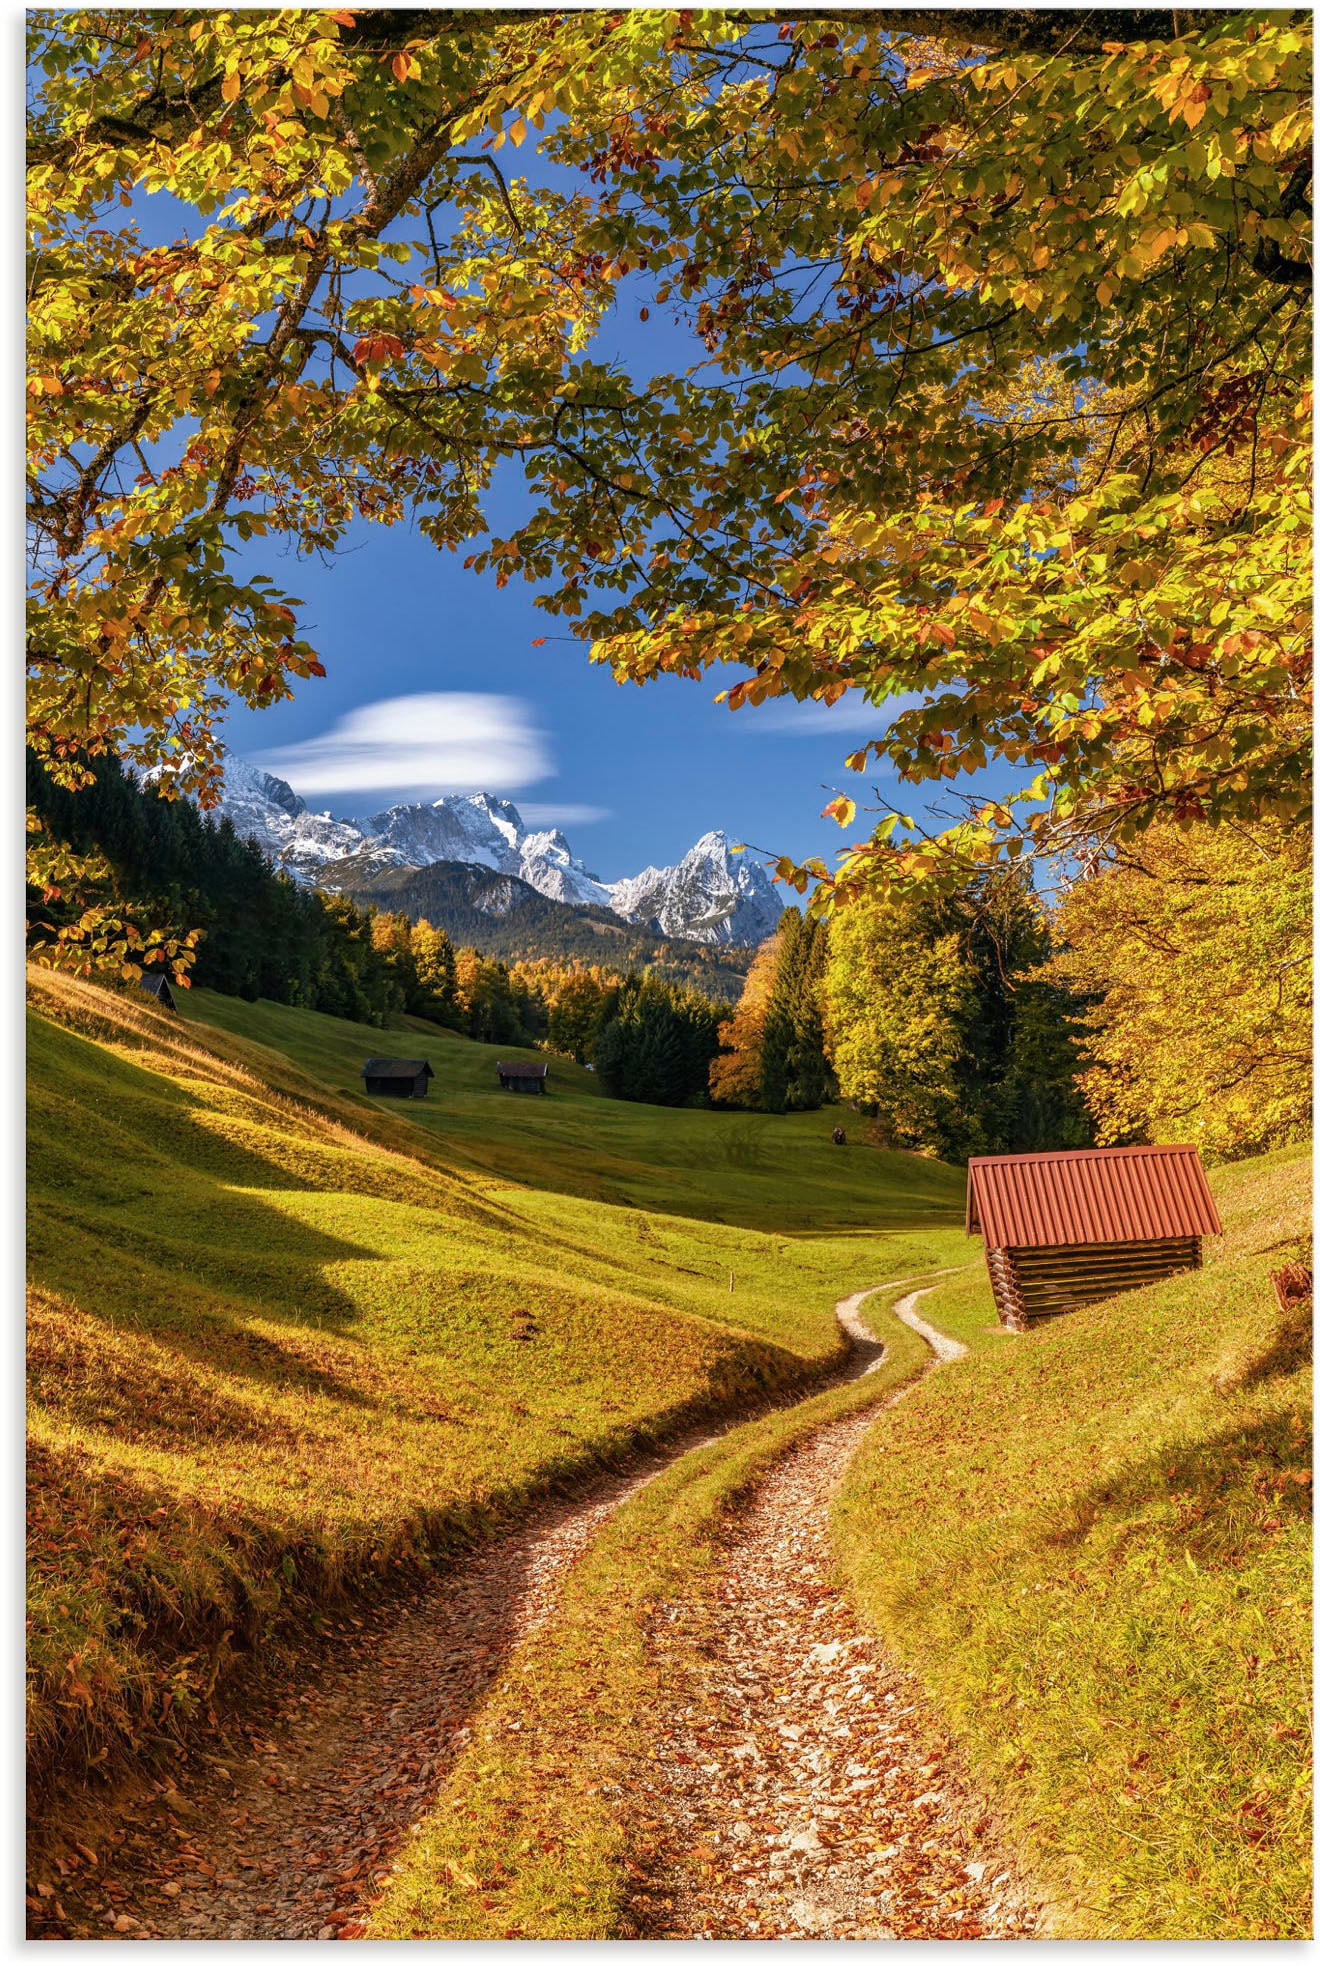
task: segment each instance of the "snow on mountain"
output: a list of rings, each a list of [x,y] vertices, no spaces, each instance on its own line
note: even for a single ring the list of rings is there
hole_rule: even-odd
[[[757,944],[774,931],[784,904],[775,895],[773,883],[759,862],[734,855],[723,831],[706,832],[675,867],[653,868],[610,886],[611,905],[623,918],[653,927],[661,933],[709,943]]]
[[[361,845],[361,831],[350,822],[335,819],[327,812],[313,813],[286,781],[231,755],[226,759],[223,798],[214,817],[227,817],[240,835],[254,839],[275,863],[285,867],[298,878],[309,878],[322,864],[340,859]],[[143,783],[150,783],[160,772],[143,772]]]
[[[482,865],[501,872],[519,872],[518,843],[524,833],[520,817],[511,803],[480,794],[467,798],[442,798],[430,804],[408,804],[392,807],[360,822],[362,832],[377,852],[397,857],[400,865],[423,866],[444,859]]]
[[[395,806],[356,822],[312,811],[285,781],[231,755],[226,761],[224,798],[218,810],[295,878],[333,885],[358,873],[387,866],[422,867],[441,861],[461,862],[516,876],[554,902],[604,906],[628,920],[654,926],[660,933],[708,943],[756,944],[773,931],[782,908],[760,863],[732,855],[726,834],[706,833],[676,866],[646,871],[616,884],[603,883],[576,857],[561,830],[528,832],[515,805],[485,793]]]
[[[522,879],[549,898],[566,903],[611,906],[610,889],[587,870],[583,862],[572,855],[568,841],[561,831],[555,830],[525,834],[520,844],[520,862],[518,870]]]

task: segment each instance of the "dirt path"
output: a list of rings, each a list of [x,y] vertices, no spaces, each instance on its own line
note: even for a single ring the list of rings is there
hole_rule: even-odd
[[[72,1799],[34,1856],[29,1901],[33,1937],[213,1940],[352,1938],[411,1825],[428,1809],[467,1739],[472,1715],[514,1646],[553,1612],[562,1578],[606,1516],[673,1460],[723,1429],[705,1428],[628,1474],[605,1476],[518,1527],[442,1578],[421,1599],[340,1620],[294,1683],[274,1690],[244,1718],[241,1740],[181,1758],[174,1783],[146,1779],[112,1798]],[[815,1469],[799,1499],[813,1563],[825,1565],[823,1496],[874,1413],[829,1428],[793,1456],[784,1473]],[[857,1317],[864,1291],[837,1307],[854,1346],[842,1379],[874,1369],[884,1349]],[[729,1600],[730,1627],[746,1614],[763,1637],[765,1605]],[[817,1614],[811,1642],[838,1643]],[[839,1665],[813,1669],[822,1686],[838,1679]],[[771,1485],[781,1511],[789,1492],[778,1474]],[[864,1697],[847,1712],[873,1725]],[[974,1926],[964,1922],[949,1930],[968,1937]],[[904,1316],[916,1296],[895,1307]]]
[[[652,1773],[632,1805],[639,1875],[630,1906],[633,1928],[644,1939],[1001,1939],[1033,1936],[1038,1915],[983,1807],[966,1791],[949,1748],[923,1713],[914,1685],[858,1623],[834,1584],[828,1525],[829,1501],[875,1412],[872,1408],[827,1426],[785,1457],[763,1484],[732,1534],[716,1603],[674,1606],[652,1634],[678,1690],[673,1729],[657,1747]],[[893,1308],[947,1360],[966,1350],[915,1316],[916,1291]],[[839,1308],[845,1323],[856,1318],[863,1293]]]
[[[302,1682],[255,1714],[244,1741],[223,1752],[188,1757],[171,1788],[158,1783],[116,1796],[112,1828],[103,1800],[63,1814],[59,1833],[33,1861],[29,1902],[33,1937],[216,1940],[350,1938],[361,1933],[360,1919],[408,1828],[428,1808],[469,1735],[469,1719],[512,1649],[552,1613],[562,1577],[604,1519],[674,1457],[712,1435],[708,1427],[632,1474],[604,1477],[511,1532],[441,1579],[420,1601],[341,1622],[337,1640]]]

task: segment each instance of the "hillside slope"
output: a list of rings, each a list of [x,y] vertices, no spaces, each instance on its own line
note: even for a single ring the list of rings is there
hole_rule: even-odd
[[[1308,1229],[1308,1161],[1294,1148],[1212,1174],[1227,1234],[1207,1245],[1205,1269],[1101,1304],[1019,1338],[999,1334],[983,1268],[932,1293],[922,1312],[974,1347],[969,1358],[926,1381],[866,1438],[836,1507],[836,1543],[859,1606],[916,1669],[1058,1899],[1056,1936],[1099,1939],[1298,1938],[1310,1933],[1308,1706],[1310,1648],[1310,1317],[1280,1318],[1267,1273],[1300,1252]]]
[[[495,1180],[501,1193],[512,1184],[543,1193],[660,1211],[745,1228],[812,1234],[951,1225],[963,1217],[963,1172],[917,1154],[877,1150],[860,1140],[860,1120],[843,1150],[830,1143],[838,1111],[780,1115],[663,1108],[609,1099],[593,1073],[562,1058],[549,1058],[549,1097],[522,1097],[499,1090],[495,1067],[500,1058],[548,1062],[544,1053],[479,1044],[419,1019],[402,1019],[399,1033],[383,1034],[325,1014],[194,990],[183,999],[182,1013],[269,1048],[272,1065],[290,1065],[335,1093],[348,1110],[387,1115],[414,1140],[420,1133],[447,1164]],[[361,1065],[373,1053],[426,1056],[437,1074],[424,1101],[368,1100],[362,1090]],[[558,1215],[555,1203],[520,1194],[516,1206]],[[577,1224],[582,1212],[574,1206],[564,1219]]]
[[[555,1185],[556,1140],[569,1115],[614,1110],[591,1089],[544,1105],[556,1126],[529,1140],[534,1102],[472,1091],[461,1157],[445,1142],[446,1111],[437,1101],[422,1127],[357,1095],[343,1065],[380,1046],[380,1033],[301,1013],[216,1001],[234,1021],[312,1050],[314,1076],[271,1047],[165,1014],[148,1001],[34,970],[31,1042],[32,1734],[36,1772],[126,1747],[158,1747],[274,1628],[311,1617],[337,1591],[366,1588],[453,1550],[550,1484],[716,1408],[741,1407],[805,1382],[839,1353],[832,1301],[862,1280],[948,1260],[959,1182],[953,1171],[911,1162],[918,1198],[904,1223],[899,1192],[886,1192],[886,1235],[865,1234],[866,1198],[842,1181],[833,1212],[846,1233],[796,1236],[680,1218],[689,1193],[718,1199],[723,1167],[718,1126],[699,1165],[691,1123],[720,1116],[631,1109],[633,1126],[680,1128],[673,1177],[596,1147],[590,1128],[567,1140],[564,1186]],[[791,1159],[767,1150],[764,1167],[731,1167],[739,1214],[771,1225],[791,1186]],[[482,1102],[541,1175],[535,1191],[481,1165]],[[593,1177],[600,1188],[660,1180],[667,1212],[574,1198]],[[484,1050],[451,1037],[450,1078],[488,1070]]]
[[[911,1832],[929,1838],[948,1782],[970,1781],[1030,1876],[1051,1895],[1049,1938],[1296,1939],[1309,1934],[1308,1327],[1277,1318],[1266,1274],[1289,1256],[1306,1224],[1306,1162],[1283,1154],[1211,1175],[1228,1232],[1201,1272],[1118,1298],[1020,1338],[998,1328],[982,1262],[925,1293],[920,1312],[970,1348],[877,1416],[845,1478],[832,1529],[854,1605],[923,1684],[893,1720],[955,1741],[922,1772],[936,1806]],[[864,1312],[888,1348],[881,1373],[745,1425],[674,1464],[619,1509],[571,1573],[561,1616],[514,1652],[420,1832],[384,1886],[365,1935],[380,1939],[499,1940],[514,1922],[521,1938],[604,1940],[633,1934],[628,1900],[654,1873],[659,1803],[654,1742],[697,1736],[710,1757],[752,1740],[746,1703],[772,1713],[782,1688],[751,1680],[750,1649],[736,1677],[737,1711],[722,1713],[704,1626],[694,1621],[695,1653],[674,1652],[675,1605],[732,1596],[730,1517],[769,1466],[813,1429],[887,1396],[920,1371],[929,1351],[875,1299]],[[718,1917],[722,1890],[747,1907],[750,1801],[713,1835],[698,1836],[686,1815],[677,1834]],[[877,1894],[887,1888],[895,1796],[886,1788],[877,1801]],[[808,1739],[821,1714],[794,1715]]]

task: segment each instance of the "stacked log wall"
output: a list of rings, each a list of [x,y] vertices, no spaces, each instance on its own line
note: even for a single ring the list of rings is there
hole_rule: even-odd
[[[1110,1297],[1201,1266],[1201,1248],[1198,1236],[1146,1241],[1024,1247],[988,1252],[987,1260],[996,1301],[1007,1327],[1020,1330]]]

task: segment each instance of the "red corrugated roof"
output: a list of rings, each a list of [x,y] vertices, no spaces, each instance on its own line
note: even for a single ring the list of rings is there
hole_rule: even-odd
[[[988,1249],[1145,1240],[1223,1233],[1197,1149],[1189,1145],[1131,1147],[973,1158],[968,1164],[967,1233],[981,1233]]]

